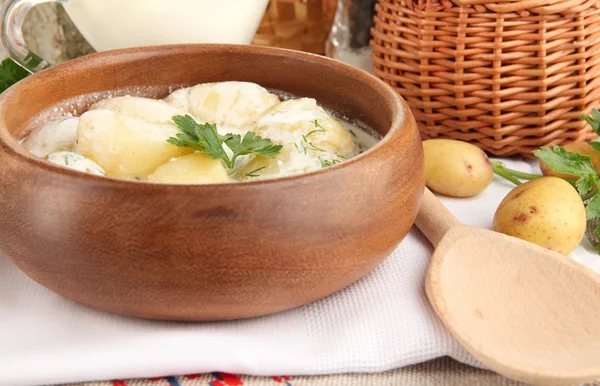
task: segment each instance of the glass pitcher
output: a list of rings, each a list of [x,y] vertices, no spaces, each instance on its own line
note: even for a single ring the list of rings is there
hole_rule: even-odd
[[[82,34],[97,51],[102,51],[139,46],[190,43],[224,43],[249,44],[254,36],[269,0],[111,0],[6,0],[2,14],[3,24],[1,34],[2,43],[12,58],[23,66],[33,71],[45,68],[49,64],[30,53],[26,46],[21,30],[26,13],[33,7],[41,3],[54,2],[61,3]]]

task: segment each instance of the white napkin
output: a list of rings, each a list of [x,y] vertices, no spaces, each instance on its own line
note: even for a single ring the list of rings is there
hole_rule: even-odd
[[[41,287],[18,271],[6,257],[0,254],[0,385],[13,386],[175,375],[218,371],[256,375],[309,375],[354,372],[378,372],[409,365],[448,355],[465,363],[476,364],[443,327],[432,311],[425,297],[422,283],[432,249],[419,231],[414,228],[396,251],[370,275],[352,286],[325,299],[291,311],[254,319],[219,323],[165,323],[122,317],[93,310],[66,300]],[[473,199],[442,199],[460,220],[468,224],[489,228],[497,205],[513,186],[497,178],[485,192]],[[600,259],[585,240],[575,253],[574,257],[600,271]],[[532,171],[532,165],[522,161],[507,161],[508,165],[527,172]]]

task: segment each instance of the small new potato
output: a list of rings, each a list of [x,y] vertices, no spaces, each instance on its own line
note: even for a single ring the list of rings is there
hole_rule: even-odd
[[[359,150],[350,131],[339,121],[318,105],[316,100],[311,97],[285,101],[266,111],[255,123],[255,130],[260,136],[269,138],[280,144],[296,143],[299,148],[318,155],[324,152],[334,156],[340,156],[344,159],[350,158],[358,154]]]
[[[50,162],[74,170],[94,175],[102,176],[106,176],[105,171],[98,165],[90,159],[79,154],[67,151],[60,151],[58,152],[50,153],[46,158]]]
[[[573,143],[562,146],[566,151],[571,152],[576,152],[581,154],[586,155],[591,157],[591,161],[594,168],[597,172],[600,172],[600,153],[592,147],[587,143]],[[541,162],[540,167],[543,175],[548,176],[553,176],[565,179],[577,180],[579,178],[576,176],[557,172],[547,167],[545,163]]]
[[[157,168],[148,178],[148,182],[172,184],[200,184],[223,183],[230,182],[228,175],[221,161],[213,159],[206,155],[201,153],[195,153],[177,158]]]
[[[542,177],[527,182],[516,187],[503,199],[494,216],[493,227],[495,231],[529,241],[551,250],[567,255],[577,247],[583,238],[586,227],[586,212],[582,201],[576,190],[566,181],[557,177]]]
[[[110,110],[118,113],[122,115],[144,120],[148,122],[159,123],[171,123],[174,116],[185,115],[186,111],[177,108],[161,100],[130,96],[122,96],[106,99],[98,102],[89,109],[92,110]]]
[[[287,175],[292,175],[321,169],[321,165],[309,154],[297,151],[293,144],[286,144],[276,156],[272,158],[257,156],[253,158],[235,173],[236,179],[245,181],[252,180],[270,178]]]
[[[482,150],[475,146],[465,142],[447,139],[431,139],[423,142],[426,170],[426,185],[435,192],[454,197],[469,197],[477,195],[491,184],[494,174],[493,169],[487,156]]]
[[[209,83],[201,84],[188,88],[181,89],[174,92],[165,99],[167,103],[190,114],[201,122],[216,123],[218,129],[222,126],[226,126],[227,130],[234,129],[240,129],[244,132],[250,130],[253,123],[266,110],[279,103],[279,98],[257,84],[248,82],[228,81],[227,82]]]
[[[74,117],[63,117],[49,121],[29,135],[23,142],[23,146],[33,154],[42,158],[46,157],[52,153],[64,151],[72,151],[76,143],[77,137],[78,118]]]

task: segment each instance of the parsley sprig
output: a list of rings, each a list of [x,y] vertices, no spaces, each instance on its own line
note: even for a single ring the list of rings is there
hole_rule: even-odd
[[[269,139],[258,136],[253,132],[248,132],[243,137],[238,134],[231,134],[221,135],[217,132],[216,125],[208,123],[202,124],[197,123],[190,115],[184,116],[174,116],[173,121],[182,132],[177,134],[177,136],[169,138],[168,142],[176,146],[190,148],[202,152],[210,157],[214,159],[220,159],[224,162],[228,169],[233,169],[236,161],[239,156],[254,154],[271,158],[278,154],[282,148],[282,145],[276,145]],[[226,145],[233,153],[230,158],[222,145]]]
[[[25,64],[28,69],[21,66],[10,58],[4,59],[0,64],[0,94],[13,85],[31,75],[31,71],[40,65],[44,60],[32,52],[30,52],[24,59]]]
[[[6,58],[0,65],[0,92],[3,92],[14,84],[30,75],[28,71],[9,58]]]

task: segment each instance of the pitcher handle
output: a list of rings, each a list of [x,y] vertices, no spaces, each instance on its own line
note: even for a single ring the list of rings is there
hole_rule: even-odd
[[[52,2],[56,2],[64,4],[70,0],[7,0],[2,10],[2,28],[0,32],[0,39],[9,56],[16,62],[31,73],[37,72],[50,66],[50,64],[36,54],[30,51],[27,47],[22,34],[22,27],[26,14],[35,6],[42,3]]]

